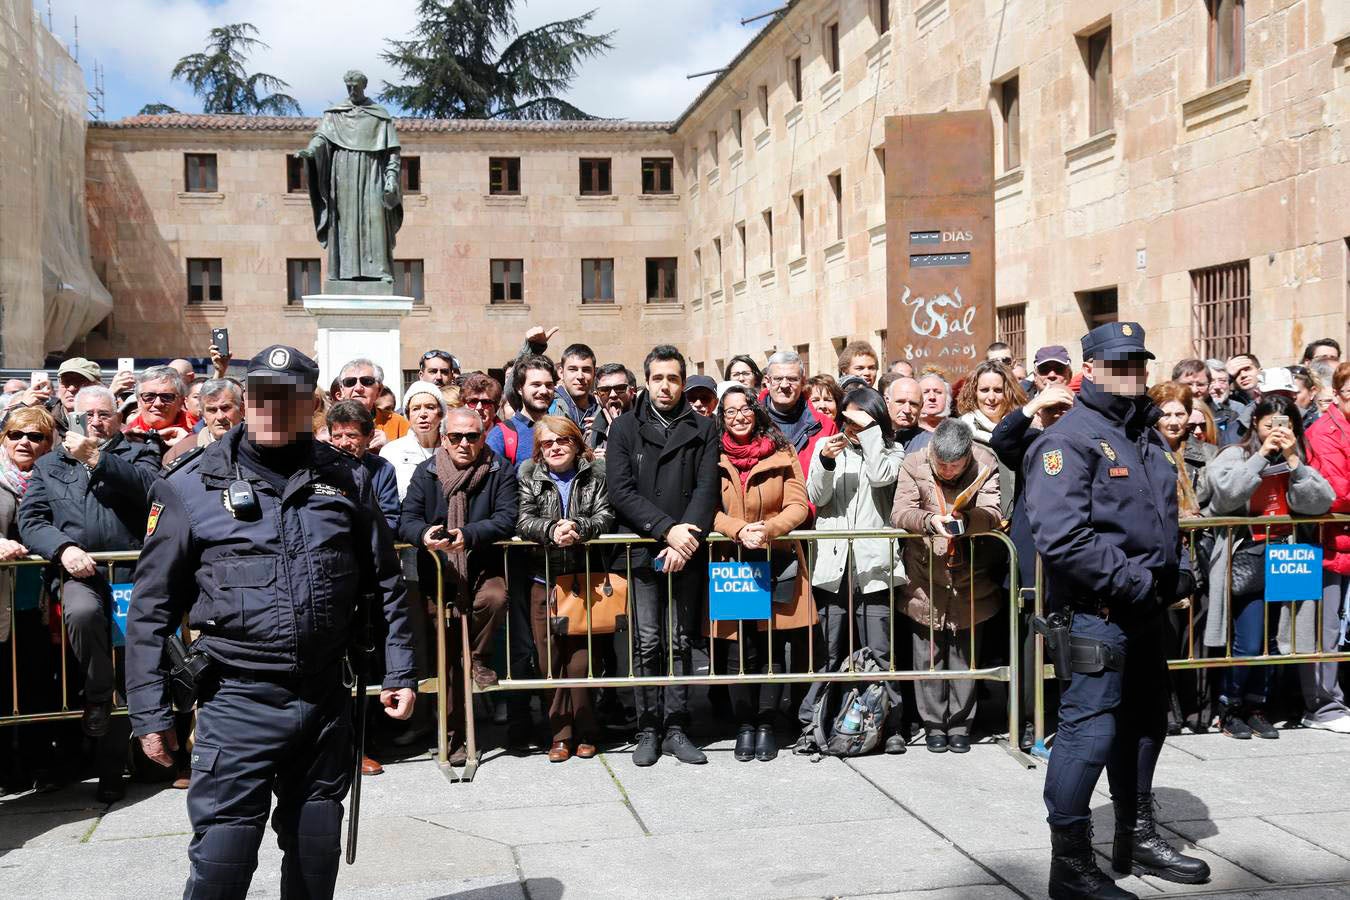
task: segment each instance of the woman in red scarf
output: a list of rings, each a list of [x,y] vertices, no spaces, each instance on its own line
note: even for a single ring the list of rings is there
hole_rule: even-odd
[[[722,505],[714,520],[714,530],[735,540],[740,550],[724,549],[720,556],[747,561],[768,560],[773,578],[772,641],[767,621],[709,621],[716,652],[722,659],[719,671],[748,674],[781,673],[789,644],[794,644],[793,661],[804,661],[804,629],[815,625],[817,616],[809,585],[806,560],[799,543],[773,541],[804,524],[809,514],[805,482],[797,454],[747,387],[737,385],[727,388],[719,404],[718,415],[722,433],[720,467]],[[769,761],[778,755],[773,720],[783,694],[783,685],[737,685],[731,688],[732,705],[739,724],[734,756],[739,761]]]

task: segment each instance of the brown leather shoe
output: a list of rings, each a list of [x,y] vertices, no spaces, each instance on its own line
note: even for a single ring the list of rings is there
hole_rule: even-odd
[[[462,768],[466,766],[467,762],[467,748],[465,744],[460,744],[449,753],[448,760],[449,765],[456,768]]]
[[[475,661],[472,665],[472,677],[475,683],[480,687],[490,687],[498,684],[498,676],[496,672],[487,666]]]
[[[361,771],[363,776],[376,776],[382,774],[384,770],[383,766],[377,761],[367,756],[363,756],[361,764]]]
[[[191,774],[190,770],[179,770],[176,777],[172,783],[173,789],[185,790],[190,787],[190,780]]]
[[[598,751],[595,745],[587,742],[582,742],[577,745],[574,755],[578,758],[583,759],[590,759],[597,755]]]
[[[565,761],[570,758],[571,754],[566,742],[558,741],[553,743],[548,753],[548,758],[551,763],[560,763]]]

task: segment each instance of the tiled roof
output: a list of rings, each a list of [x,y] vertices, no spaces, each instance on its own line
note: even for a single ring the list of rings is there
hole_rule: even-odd
[[[395,120],[398,131],[406,133],[538,132],[621,132],[670,131],[670,122],[645,122],[611,119],[535,121],[531,120],[500,120],[399,118]],[[173,113],[161,115],[136,115],[113,121],[89,123],[91,128],[122,129],[181,129],[223,131],[313,131],[320,120],[316,117],[259,116]]]

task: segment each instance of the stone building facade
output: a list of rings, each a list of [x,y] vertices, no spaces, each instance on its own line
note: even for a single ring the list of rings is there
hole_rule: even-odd
[[[430,346],[451,349],[471,368],[500,365],[532,322],[560,325],[562,341],[583,340],[632,366],[655,341],[677,342],[709,374],[734,354],[796,348],[816,371],[831,371],[835,352],[852,338],[886,343],[886,116],[985,108],[995,126],[996,299],[1000,334],[1020,349],[1075,341],[1090,324],[1116,316],[1142,321],[1164,367],[1196,351],[1214,355],[1249,347],[1264,359],[1288,361],[1314,336],[1345,338],[1350,272],[1350,3],[1329,0],[794,0],[673,123],[564,123],[400,122],[406,154],[419,157],[421,189],[410,196],[395,258],[422,261],[424,302],[403,325],[403,367]],[[285,155],[302,146],[313,120],[172,116],[134,118],[91,128],[87,146],[94,263],[115,297],[115,315],[87,340],[90,356],[201,354],[210,326],[229,325],[238,347],[314,339],[311,319],[287,301],[287,259],[320,258],[305,195],[288,193]],[[187,259],[221,259],[221,301],[187,305]],[[522,302],[491,303],[491,260],[523,260]],[[613,260],[613,303],[582,302],[584,260]],[[213,191],[185,190],[185,153],[215,154],[217,182]],[[520,196],[493,195],[489,183],[491,157],[520,159]],[[587,159],[610,160],[610,193],[583,193],[578,182]],[[671,159],[668,193],[643,193],[644,160]]]

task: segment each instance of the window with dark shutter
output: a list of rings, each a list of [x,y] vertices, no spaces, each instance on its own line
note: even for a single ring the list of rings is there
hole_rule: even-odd
[[[611,191],[611,160],[607,158],[580,159],[580,195],[609,195]]]
[[[646,262],[647,286],[647,302],[674,302],[678,300],[677,285],[678,262],[676,258],[648,258]]]
[[[185,173],[185,192],[196,192],[213,193],[218,191],[217,172],[217,154],[193,153],[188,153],[184,155]]]
[[[492,303],[514,303],[523,302],[523,259],[493,259],[490,264],[491,278],[491,294],[490,299]]]
[[[206,303],[219,303],[223,301],[222,275],[221,258],[189,258],[187,262],[187,273],[188,289],[187,304],[198,305]]]

